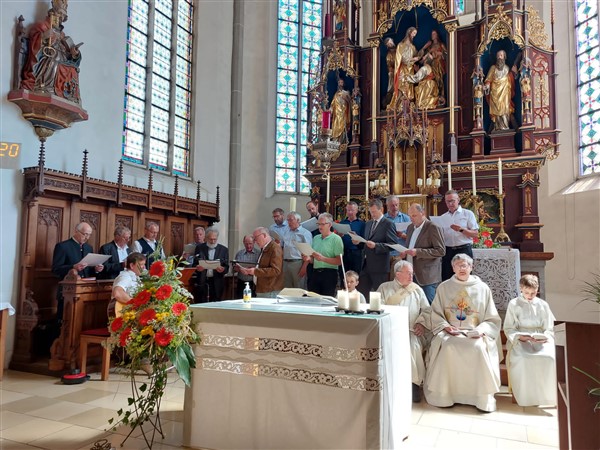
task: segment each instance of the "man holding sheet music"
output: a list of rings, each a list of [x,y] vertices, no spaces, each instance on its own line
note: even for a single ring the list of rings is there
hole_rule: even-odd
[[[260,227],[255,229],[252,235],[256,243],[261,249],[257,267],[245,268],[238,265],[237,270],[244,275],[249,275],[255,277],[257,296],[265,298],[275,298],[284,287],[282,272],[283,256],[281,247],[275,243],[272,239],[267,228]]]
[[[243,292],[246,282],[248,282],[252,292],[252,296],[256,298],[256,287],[252,276],[248,275],[245,275],[239,271],[239,267],[255,267],[258,261],[259,253],[255,247],[254,243],[254,239],[252,235],[246,235],[243,239],[244,248],[237,252],[235,256],[235,261],[236,263],[233,267],[233,271],[237,273],[237,279],[235,297],[237,299],[243,298]]]
[[[217,243],[219,232],[216,228],[208,228],[206,231],[206,242],[197,246],[195,252],[196,256],[194,260],[194,265],[196,265],[196,279],[194,293],[194,299],[196,303],[201,303],[218,301],[222,300],[224,288],[224,277],[228,270],[229,262],[229,256],[227,247]]]
[[[292,211],[287,215],[288,231],[282,236],[283,240],[283,264],[284,286],[288,288],[299,288],[306,289],[307,283],[306,270],[308,262],[302,260],[302,254],[294,244],[297,242],[311,244],[313,240],[311,233],[300,224],[301,217],[299,213]]]
[[[394,224],[388,219],[383,216],[383,205],[380,199],[372,199],[369,203],[369,209],[372,219],[365,224],[365,239],[361,238],[355,234],[351,237],[354,244],[362,243],[363,249],[363,256],[362,269],[360,273],[360,283],[358,287],[359,290],[367,299],[370,291],[376,291],[383,282],[388,281],[390,269],[390,252],[392,249],[388,244],[397,244],[397,239]]]
[[[472,247],[473,238],[477,238],[479,227],[476,218],[472,211],[461,207],[459,197],[457,192],[453,190],[448,190],[445,195],[445,201],[448,211],[440,216],[438,225],[441,225],[444,232],[444,239],[446,248],[446,252],[442,260],[442,281],[447,280],[453,276],[452,259],[456,254],[464,253],[473,258]]]

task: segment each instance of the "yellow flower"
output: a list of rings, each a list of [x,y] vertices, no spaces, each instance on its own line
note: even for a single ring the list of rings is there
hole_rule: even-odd
[[[144,327],[141,331],[141,334],[142,336],[147,335],[154,336],[154,332],[153,327],[149,325],[149,326]]]
[[[132,311],[126,311],[123,315],[123,319],[127,322],[135,319],[136,315],[136,313]]]
[[[146,289],[153,294],[156,292],[157,288],[153,287],[149,287],[151,288]]]

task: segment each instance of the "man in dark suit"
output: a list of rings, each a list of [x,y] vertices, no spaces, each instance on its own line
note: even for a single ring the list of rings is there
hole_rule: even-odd
[[[92,234],[92,228],[87,222],[82,222],[75,226],[73,236],[69,239],[56,244],[53,254],[52,269],[53,274],[61,280],[74,268],[80,277],[92,277],[103,271],[104,265],[98,265],[94,267],[90,267],[85,264],[80,262],[86,255],[93,252],[92,247],[86,243]],[[62,322],[64,298],[62,292],[62,287],[60,284],[57,291],[57,319]]]
[[[424,291],[430,305],[435,297],[436,288],[442,279],[442,258],[446,252],[443,234],[443,230],[432,222],[427,219],[424,208],[420,204],[414,203],[409,207],[408,212],[411,222],[407,230],[406,242],[409,249],[399,255],[413,265],[415,281]]]
[[[228,270],[229,262],[228,248],[222,245],[217,243],[219,232],[216,228],[208,228],[206,231],[206,242],[198,245],[195,250],[196,256],[194,260],[194,265],[196,265],[196,276],[194,292],[194,299],[196,303],[201,303],[219,301],[223,300],[224,282],[224,277]],[[215,269],[206,269],[198,265],[200,260],[216,260],[220,261],[220,265]]]
[[[397,242],[395,226],[393,222],[383,216],[383,203],[378,199],[374,199],[369,202],[369,209],[372,219],[366,223],[364,237],[368,241],[363,244],[363,258],[362,269],[360,275],[359,291],[368,298],[369,292],[377,290],[379,286],[389,278],[390,264],[390,251],[392,250],[387,244],[396,244]],[[353,241],[356,245],[359,241]]]
[[[101,246],[99,250],[99,254],[110,255],[111,257],[104,265],[104,270],[99,277],[106,279],[115,279],[124,268],[124,264],[127,257],[132,251],[128,244],[131,237],[131,231],[128,227],[122,226],[116,226],[114,233],[114,240]]]

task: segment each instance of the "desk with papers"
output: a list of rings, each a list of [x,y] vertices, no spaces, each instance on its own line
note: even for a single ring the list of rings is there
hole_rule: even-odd
[[[407,435],[411,420],[410,357],[407,310],[403,307],[387,307],[382,315],[348,315],[336,313],[333,306],[311,306],[314,299],[303,302],[279,303],[274,299],[253,299],[249,305],[239,300],[191,305],[196,326],[202,337],[202,343],[196,347],[197,367],[192,370],[192,386],[186,389],[184,412],[184,444],[193,448],[243,448],[247,449],[286,448],[352,448],[373,449],[398,447]]]

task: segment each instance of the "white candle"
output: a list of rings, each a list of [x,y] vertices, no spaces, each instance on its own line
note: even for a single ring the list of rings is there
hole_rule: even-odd
[[[330,175],[328,172],[327,176],[326,191],[326,203],[330,203]]]
[[[499,158],[498,161],[498,177],[499,189],[499,193],[502,194],[503,190],[503,184],[502,163],[501,158]]]
[[[369,199],[369,170],[366,170],[365,180],[365,188],[366,192],[365,193],[367,203]]]
[[[387,179],[382,179],[380,183],[381,186],[386,186],[387,184]]]
[[[423,184],[423,180],[422,178],[418,178],[417,181],[417,186],[422,186]]]
[[[290,200],[289,212],[296,211],[296,197],[291,197]]]
[[[432,184],[432,178],[430,177],[429,176],[426,180],[426,184],[427,186],[431,186]]]
[[[374,182],[375,187],[376,186],[379,186],[380,182],[379,178],[378,180],[377,178]]]
[[[381,308],[381,293],[377,292],[370,292],[369,297],[370,297],[369,302],[369,309],[375,311],[379,311]]]
[[[350,202],[350,195],[351,185],[350,176],[350,172],[348,172],[347,175],[347,188],[346,190],[347,202]]]
[[[338,307],[341,309],[348,309],[349,300],[348,299],[348,292],[344,290],[338,290],[337,293]]]
[[[472,161],[472,195],[476,195],[476,172],[475,165],[474,161]]]
[[[426,166],[427,168],[426,159],[426,150],[424,145],[423,147],[423,178],[425,179],[427,178],[426,173]]]
[[[348,294],[349,298],[349,309],[352,311],[360,311],[360,300],[359,298],[358,291],[354,291],[354,292]]]
[[[434,180],[434,186],[436,187],[440,187],[441,185],[441,179],[438,178]]]
[[[452,190],[452,172],[451,165],[449,162],[447,165],[448,184],[448,190]]]

